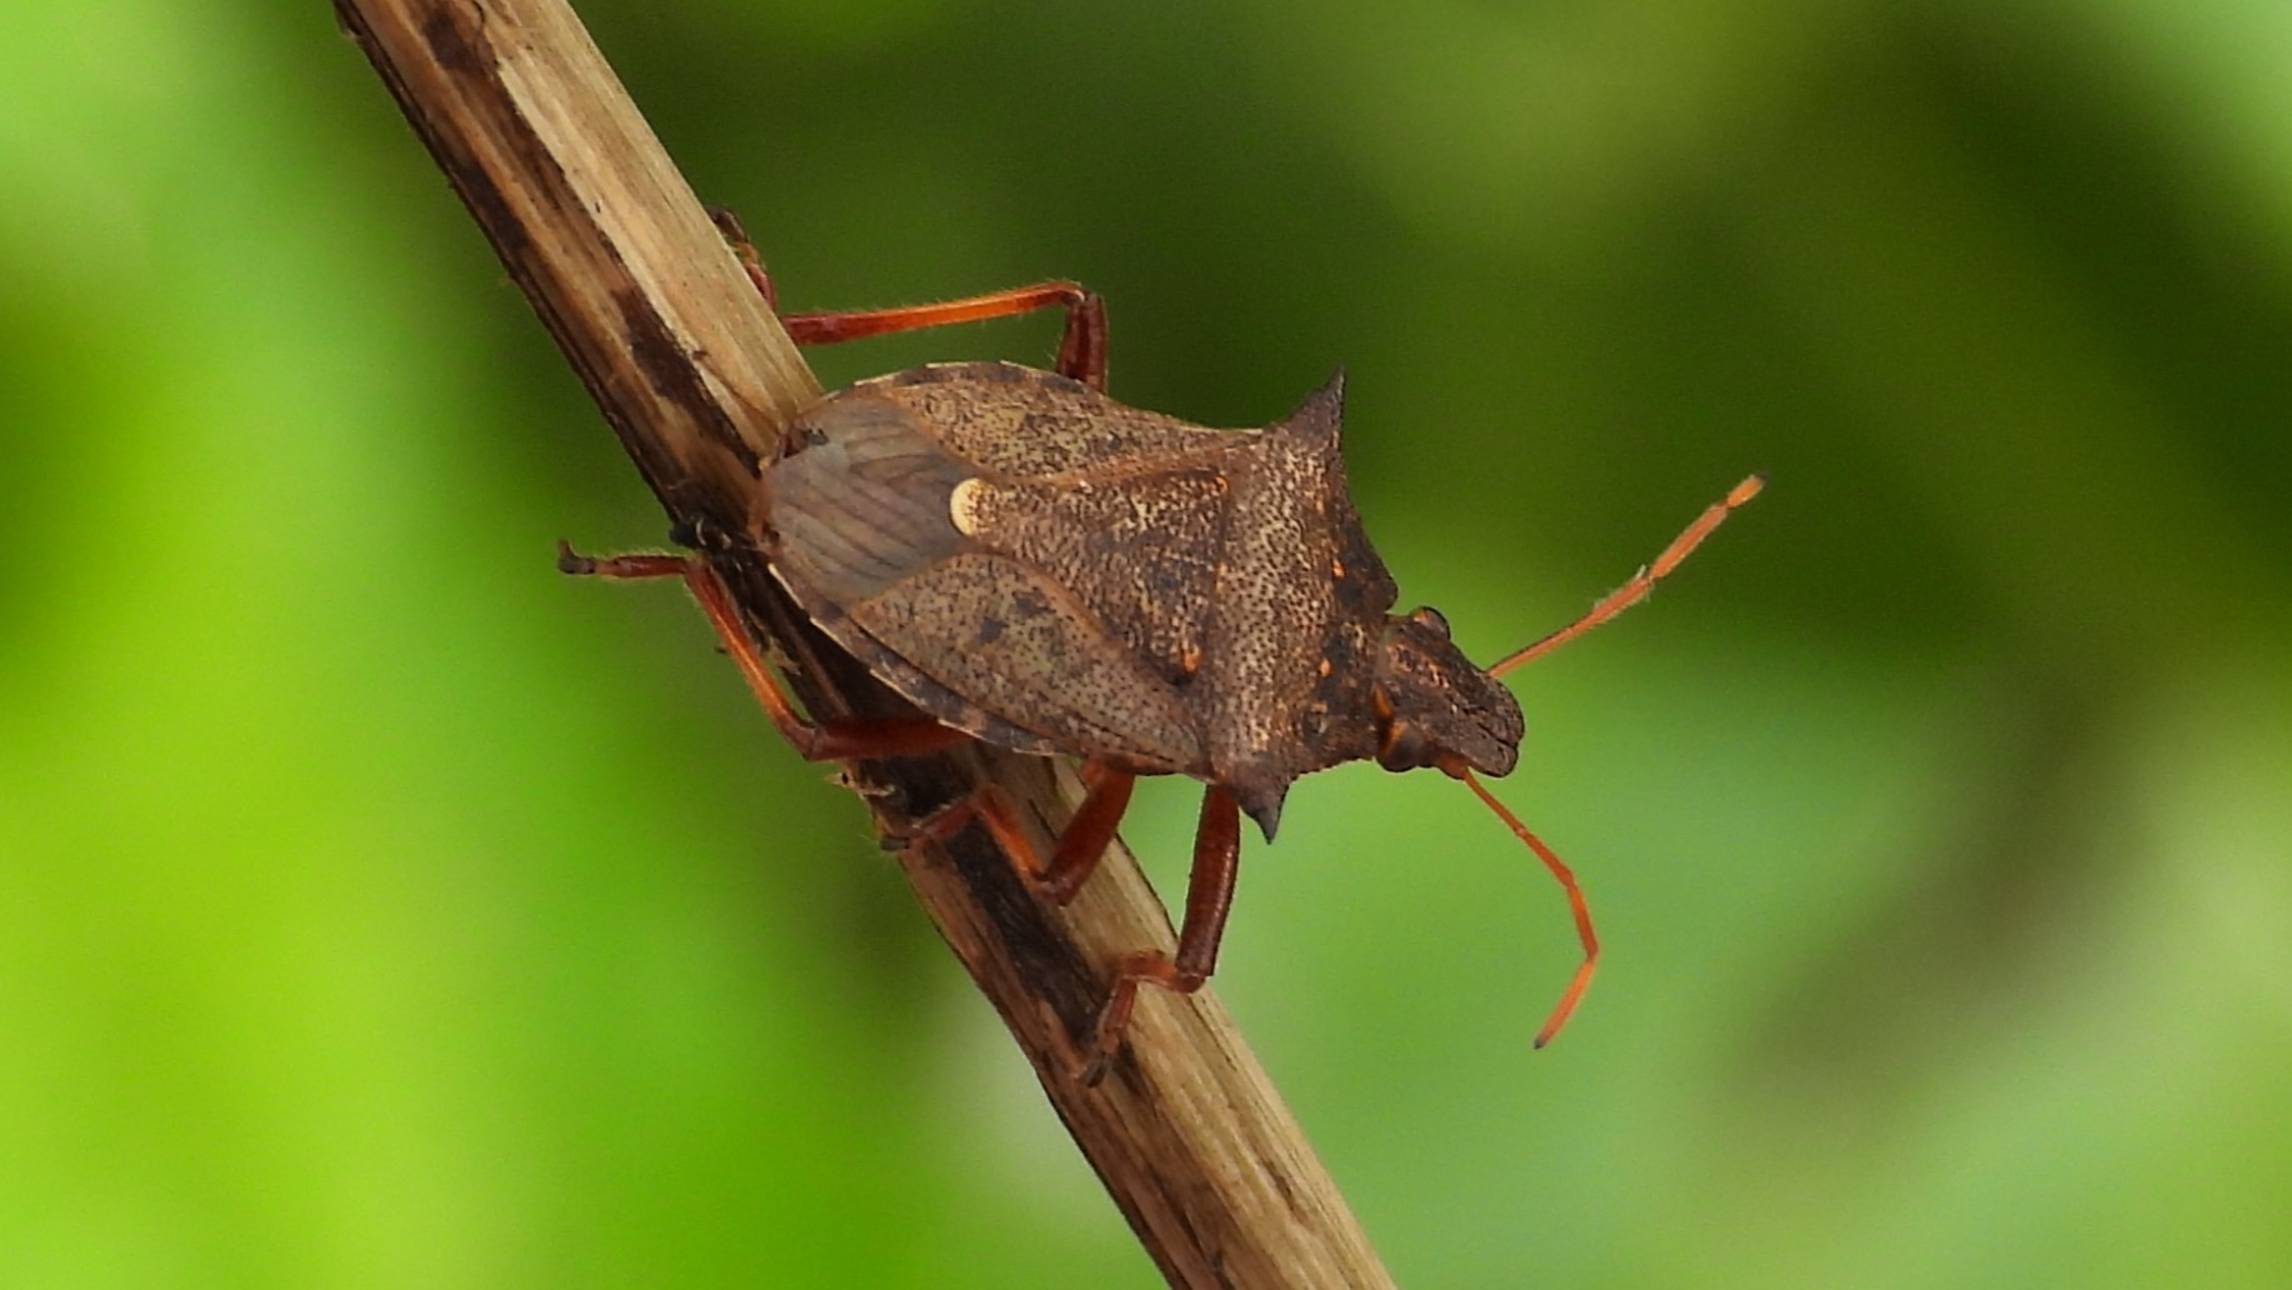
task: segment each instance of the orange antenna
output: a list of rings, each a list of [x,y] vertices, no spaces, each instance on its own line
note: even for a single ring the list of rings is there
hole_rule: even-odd
[[[1586,901],[1570,868],[1482,785],[1460,761],[1441,767],[1464,782],[1545,864],[1566,891],[1585,957],[1546,1021],[1534,1038],[1534,1047],[1541,1049],[1555,1037],[1572,1014],[1591,980],[1598,956],[1598,943]]]
[[[1620,587],[1603,598],[1578,620],[1499,661],[1487,673],[1497,678],[1595,628],[1641,600],[1737,508],[1758,495],[1765,483],[1765,476],[1754,474],[1735,486],[1720,502],[1709,507],[1651,562]]]

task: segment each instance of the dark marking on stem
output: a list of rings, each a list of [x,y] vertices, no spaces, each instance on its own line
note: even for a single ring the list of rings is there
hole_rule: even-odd
[[[654,393],[666,402],[684,410],[702,431],[719,445],[737,453],[751,474],[761,469],[753,453],[748,450],[728,412],[709,393],[691,365],[686,349],[676,340],[641,292],[632,287],[615,290],[611,296],[619,313],[630,352]]]
[[[1089,1035],[1101,1000],[1101,988],[1088,970],[1071,954],[1069,945],[1047,922],[1041,907],[1014,868],[1012,859],[976,833],[965,833],[943,848],[954,870],[995,929],[996,938],[1023,979],[1034,985],[1073,1035]]]
[[[1284,1169],[1272,1159],[1259,1155],[1258,1164],[1292,1216],[1301,1222],[1307,1222],[1309,1218]]]
[[[482,76],[496,66],[482,29],[465,32],[456,17],[457,11],[451,6],[439,5],[421,22],[421,35],[440,67],[464,78]],[[475,26],[482,28],[482,13],[474,14]],[[479,46],[487,46],[485,56],[481,57],[478,51]]]

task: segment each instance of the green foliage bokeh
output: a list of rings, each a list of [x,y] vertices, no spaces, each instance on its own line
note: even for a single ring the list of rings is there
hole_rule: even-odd
[[[1541,1055],[1526,1042],[1575,958],[1559,893],[1455,785],[1352,766],[1299,784],[1278,846],[1252,845],[1218,983],[1404,1285],[2279,1286],[2292,1263],[2292,363],[2292,20],[2250,0],[2057,0],[2020,5],[1738,0],[1703,6],[1287,5],[587,4],[583,15],[703,197],[739,209],[797,309],[893,304],[1071,275],[1109,297],[1115,393],[1211,425],[1269,421],[1343,362],[1355,496],[1409,603],[1437,603],[1482,659],[1564,622],[1750,468],[1775,483],[1647,606],[1516,678],[1531,736],[1504,796],[1579,868],[1608,954],[1575,1026]],[[857,806],[779,744],[673,589],[585,586],[552,573],[549,541],[654,546],[663,524],[608,432],[326,6],[127,3],[26,14],[0,49],[0,395],[8,454],[0,676],[0,1286],[1151,1285],[1157,1279],[872,840]],[[1048,358],[1053,325],[1038,318],[818,353],[831,383],[938,357]],[[1130,833],[1166,894],[1179,887],[1193,795],[1167,780],[1144,787]]]

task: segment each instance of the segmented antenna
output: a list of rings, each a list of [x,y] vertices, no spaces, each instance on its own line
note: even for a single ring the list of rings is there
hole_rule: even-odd
[[[1491,677],[1499,677],[1599,626],[1642,599],[1736,509],[1758,495],[1765,483],[1764,475],[1753,474],[1737,485],[1720,501],[1707,509],[1652,561],[1620,587],[1607,595],[1576,621],[1502,659],[1487,671]]]

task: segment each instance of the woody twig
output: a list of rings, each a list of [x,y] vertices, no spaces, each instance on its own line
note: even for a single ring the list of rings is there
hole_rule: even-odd
[[[816,381],[569,8],[558,0],[336,0],[339,13],[589,390],[675,524],[695,532],[746,533],[754,515],[757,473],[784,419],[820,394]],[[1391,1284],[1336,1189],[1219,1003],[1206,991],[1187,1000],[1150,991],[1128,1033],[1128,1054],[1095,1089],[1073,1077],[1113,964],[1124,953],[1173,943],[1165,910],[1118,844],[1080,900],[1061,911],[1039,897],[981,829],[905,852],[900,862],[919,900],[1009,1028],[1064,1124],[1173,1286],[1382,1286]],[[975,747],[944,755],[855,764],[848,776],[889,836],[988,781],[1008,793],[1045,851],[1080,795],[1072,768]],[[892,716],[898,702],[809,627],[742,543],[727,543],[709,557],[758,645],[782,662],[792,689],[815,716]]]

